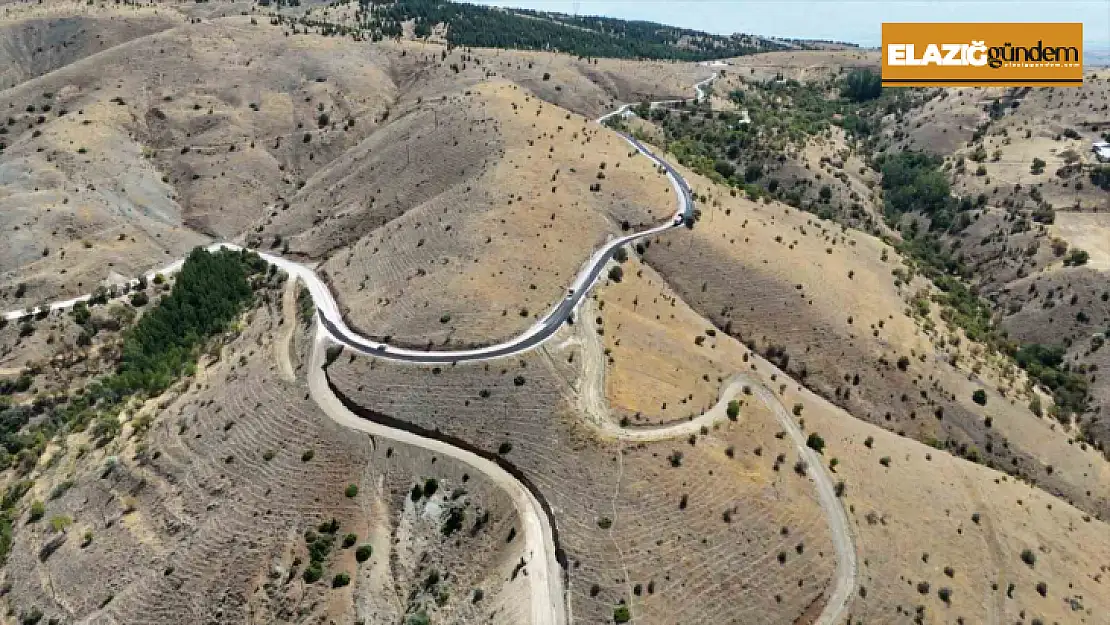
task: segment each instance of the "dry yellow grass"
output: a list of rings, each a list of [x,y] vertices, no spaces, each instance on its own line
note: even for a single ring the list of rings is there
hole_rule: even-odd
[[[1097,271],[1110,271],[1110,213],[1081,213],[1060,211],[1056,213],[1055,223],[1050,227],[1051,233],[1067,242],[1070,247],[1088,252],[1089,258],[1086,266]]]
[[[917,277],[907,284],[901,258],[878,239],[776,203],[766,204],[735,198],[690,172],[684,172],[697,193],[705,195],[702,218],[693,231],[675,231],[654,239],[644,257],[696,310],[761,352],[781,344],[790,356],[792,368],[829,398],[836,397],[861,418],[886,427],[1019,472],[1088,511],[1100,511],[1110,504],[1110,466],[1093,448],[1077,445],[1072,430],[1030,412],[1026,378],[1019,370],[967,340],[961,331],[946,324],[937,305],[930,303],[927,317],[915,311],[914,300],[928,294],[926,281]],[[673,361],[647,341],[629,337],[644,329],[629,322],[633,332],[622,333],[623,315],[606,322],[607,346],[627,348],[616,359],[608,391],[620,409],[645,412],[652,405],[659,420],[659,406],[682,406],[694,392],[693,408],[716,396],[712,381],[729,373],[707,363],[695,368],[683,382],[651,385],[650,377],[642,373],[622,379],[642,358],[655,370],[676,372],[691,367],[684,356],[689,334],[704,332],[705,322],[695,322],[684,331],[668,330],[678,346]],[[971,395],[980,388],[989,394],[986,406],[975,405]],[[895,363],[906,357],[904,373]],[[718,363],[724,357],[705,349]]]
[[[636,229],[671,217],[676,197],[666,178],[615,133],[542,101],[521,88],[503,81],[494,81],[474,87],[458,101],[468,115],[441,121],[442,133],[452,136],[480,131],[499,147],[480,171],[464,176],[445,193],[430,198],[337,255],[324,265],[354,325],[380,336],[387,335],[402,343],[473,344],[507,338],[531,325],[562,297],[584,262],[605,240],[622,232],[622,221]],[[458,175],[453,170],[432,175]]]
[[[1061,622],[1097,623],[1110,609],[1110,594],[1104,582],[1110,551],[1108,524],[1038,489],[1000,473],[861,422],[791,381],[781,396],[786,404],[802,403],[805,429],[821,434],[826,443],[824,456],[829,463],[836,459],[834,478],[845,481],[844,505],[848,506],[861,562],[861,592],[850,609],[854,618],[869,622],[892,622],[906,617],[919,605],[925,606],[925,623],[954,622],[958,616],[971,623],[1004,623],[1039,618],[1043,623]],[[772,366],[759,358],[758,370],[771,385]],[[1028,548],[1035,555],[1034,565],[1022,561],[1022,552]],[[944,602],[937,594],[944,587],[952,589],[950,602]],[[1047,597],[1040,596],[1036,585],[1047,584]]]
[[[671,422],[699,414],[716,403],[723,380],[742,368],[742,361],[735,350],[716,349],[720,338],[716,330],[681,301],[660,276],[633,253],[623,265],[624,276],[620,282],[607,281],[598,287],[595,304],[578,319],[584,330],[601,332],[606,355],[605,390],[615,419],[627,417],[631,425]]]
[[[851,622],[891,622],[911,618],[919,604],[924,606],[923,623],[953,622],[960,616],[965,622],[1000,623],[1039,617],[1044,622],[1096,622],[1110,604],[1110,593],[1101,582],[1110,553],[1106,524],[1031,485],[863,422],[810,392],[730,337],[720,336],[695,349],[690,339],[707,323],[681,302],[661,304],[666,320],[654,321],[653,304],[630,305],[629,298],[659,296],[668,291],[646,272],[642,276],[602,287],[597,295],[607,313],[604,337],[615,358],[607,371],[608,398],[616,409],[643,393],[658,402],[660,396],[676,400],[688,390],[702,386],[698,373],[729,375],[728,367],[755,373],[789,405],[800,404],[803,429],[820,434],[826,442],[824,458],[834,465],[833,479],[846,482],[844,504],[848,507],[861,565],[860,592],[850,606]],[[1041,452],[1057,461],[1068,455],[1078,456],[1081,462],[1095,462],[1094,452],[1081,452],[1075,447],[1056,448],[1050,427],[1036,434],[1045,440]],[[996,427],[1005,428],[1013,444],[1034,445],[1022,433],[1011,407],[994,411]],[[742,428],[777,428],[759,403],[746,402],[741,412]],[[1110,476],[1102,472],[1076,481],[1093,485],[1105,482]],[[652,372],[678,370],[674,380],[653,381]],[[1020,559],[1025,548],[1036,554],[1034,567]],[[634,275],[641,269],[629,260],[625,276]],[[937,595],[943,587],[952,590],[947,603]],[[639,371],[640,359],[651,362],[651,371]],[[1047,599],[1037,594],[1039,582],[1046,583]],[[756,445],[760,439],[754,436],[740,446]],[[1015,585],[1011,598],[1006,598],[1010,583]],[[889,457],[889,468],[879,461]]]

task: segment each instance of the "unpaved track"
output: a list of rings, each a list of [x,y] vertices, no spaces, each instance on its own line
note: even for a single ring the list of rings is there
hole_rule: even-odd
[[[834,625],[840,621],[856,588],[858,572],[858,563],[847,515],[836,494],[833,482],[822,461],[822,457],[806,445],[806,437],[778,397],[761,383],[745,374],[741,374],[738,381],[750,384],[755,395],[772,410],[793,441],[800,455],[806,460],[809,475],[813,478],[819,501],[828,521],[832,541],[837,554],[837,566],[832,590],[827,603],[815,625]]]
[[[292,348],[292,342],[297,324],[296,311],[296,286],[298,281],[290,276],[286,283],[282,301],[283,319],[283,326],[281,335],[274,345],[275,353],[280,373],[286,381],[295,381],[295,374],[290,355]]]
[[[728,419],[727,406],[732,399],[742,395],[746,387],[770,409],[793,441],[798,452],[805,460],[817,491],[819,503],[828,521],[831,538],[837,555],[837,565],[828,601],[814,625],[834,625],[840,622],[856,588],[858,576],[858,565],[854,543],[846,513],[835,491],[835,485],[820,455],[806,445],[806,437],[780,399],[757,378],[747,373],[738,373],[725,383],[714,406],[695,418],[667,425],[642,427],[620,427],[612,418],[605,395],[605,363],[604,348],[597,334],[584,324],[579,326],[572,341],[581,347],[579,384],[575,391],[578,408],[603,436],[629,442],[644,442],[683,438]],[[583,302],[580,318],[591,319],[594,315],[593,301]]]
[[[329,338],[318,320],[308,375],[308,382],[311,397],[328,416],[345,427],[431,451],[467,464],[487,477],[510,496],[518,513],[523,532],[527,567],[527,577],[531,586],[532,617],[530,622],[537,625],[567,625],[562,570],[557,560],[552,529],[538,500],[514,477],[496,464],[477,455],[446,443],[382,425],[359,417],[350,412],[331,391],[328,385],[324,366]]]

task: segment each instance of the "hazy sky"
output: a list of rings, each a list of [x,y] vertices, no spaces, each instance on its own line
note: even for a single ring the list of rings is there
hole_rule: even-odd
[[[1021,21],[1044,22],[1084,22],[1084,40],[1102,47],[1110,42],[1110,0],[943,0],[921,1],[858,0],[581,0],[469,0],[476,3],[537,9],[584,15],[598,15],[653,21],[721,34],[741,32],[784,37],[840,40],[875,46],[881,42],[881,23],[885,21],[934,22],[1002,22]]]

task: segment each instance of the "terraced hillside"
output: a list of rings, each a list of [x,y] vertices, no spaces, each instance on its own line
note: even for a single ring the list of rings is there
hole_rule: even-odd
[[[255,617],[269,622],[392,621],[431,610],[465,620],[517,623],[528,610],[528,590],[517,570],[517,545],[506,541],[518,519],[503,493],[457,463],[411,448],[357,436],[328,420],[308,398],[304,383],[282,379],[271,346],[289,338],[275,292],[270,303],[248,314],[240,334],[213,350],[194,380],[128,415],[121,437],[101,448],[82,433],[62,438],[23,478],[33,485],[13,502],[22,512],[4,573],[7,604],[24,620],[36,613],[64,621],[90,618],[93,622],[240,621]],[[303,363],[305,341],[298,338],[294,352]],[[42,513],[31,512],[32,501],[45,502]]]
[[[694,619],[727,617],[738,622],[786,623],[820,607],[835,562],[824,521],[807,480],[789,469],[795,459],[792,446],[763,425],[771,416],[755,406],[744,421],[722,425],[686,439],[658,443],[624,444],[600,437],[566,402],[576,366],[566,361],[576,350],[544,349],[542,353],[494,363],[433,369],[399,366],[364,358],[341,357],[329,370],[330,380],[357,405],[457,437],[503,457],[531,478],[552,507],[568,561],[569,597],[576,619],[606,621],[623,602],[637,618],[659,623],[681,608],[694,610]]]
[[[1042,489],[871,424],[839,408],[727,334],[718,332],[680,299],[674,299],[652,268],[633,257],[623,263],[625,279],[599,287],[589,319],[577,332],[583,348],[582,372],[575,386],[581,398],[597,391],[582,379],[597,373],[590,361],[591,342],[606,344],[602,368],[605,384],[599,403],[622,407],[631,398],[650,397],[626,423],[631,424],[658,419],[661,404],[678,406],[681,414],[702,409],[686,400],[700,398],[701,387],[730,388],[729,381],[743,371],[746,390],[740,392],[739,422],[748,424],[752,409],[758,411],[768,401],[788,409],[836,483],[837,496],[847,512],[859,565],[852,599],[844,613],[845,622],[1084,622],[1096,622],[1109,598],[1100,581],[1105,574],[1105,522],[1046,493]],[[773,421],[752,421],[747,427],[767,432],[779,429]],[[684,378],[671,371],[687,371],[685,387],[669,380]],[[748,450],[737,445],[738,458]],[[601,344],[591,348],[601,357]]]

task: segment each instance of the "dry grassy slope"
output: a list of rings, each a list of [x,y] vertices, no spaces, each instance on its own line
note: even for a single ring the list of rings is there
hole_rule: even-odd
[[[616,134],[565,110],[543,102],[514,84],[493,80],[447,101],[458,109],[439,116],[440,132],[426,126],[435,116],[421,112],[422,138],[411,144],[415,164],[405,174],[427,182],[428,192],[412,191],[408,197],[421,203],[334,256],[323,266],[354,326],[404,344],[463,345],[505,338],[529,326],[561,297],[585,261],[604,240],[621,232],[624,221],[634,230],[668,219],[673,213],[675,196],[666,178]],[[490,154],[486,164],[467,162],[472,153]],[[385,207],[397,203],[383,191]]]
[[[1030,485],[869,424],[822,399],[728,336],[710,337],[698,348],[690,338],[708,323],[681,301],[667,303],[667,287],[659,283],[651,268],[627,262],[624,282],[603,284],[596,295],[605,316],[604,337],[614,356],[606,370],[608,397],[615,407],[640,394],[674,401],[701,385],[700,374],[727,377],[741,370],[759,376],[786,406],[801,405],[800,423],[805,430],[821,434],[826,444],[823,456],[832,467],[833,479],[845,481],[845,502],[861,564],[858,593],[849,608],[847,622],[877,623],[912,622],[920,606],[923,623],[1001,623],[1023,621],[1097,623],[1110,602],[1103,578],[1109,573],[1106,524]],[[740,418],[743,425],[765,430],[765,435],[778,430],[773,421],[753,418],[760,405],[746,402]],[[652,372],[682,369],[686,384],[652,380]],[[1020,560],[1023,549],[1033,550],[1037,561],[1031,567]],[[952,591],[948,605],[937,594],[945,586]],[[742,453],[762,439],[755,435],[750,443],[737,447]],[[639,369],[640,360],[652,362],[651,372]],[[1047,598],[1037,594],[1039,582],[1045,582]],[[879,461],[890,458],[889,468]]]
[[[973,196],[984,194],[988,207],[976,215],[973,225],[954,237],[960,253],[974,270],[975,279],[983,294],[994,302],[1005,329],[1016,341],[1068,346],[1071,366],[1097,365],[1098,358],[1087,358],[1092,335],[1105,329],[1108,311],[1102,297],[1108,264],[1100,250],[1110,245],[1110,238],[1100,214],[1067,210],[1104,211],[1110,207],[1108,195],[1091,185],[1083,168],[1095,163],[1089,147],[1106,129],[1106,112],[1110,106],[1110,79],[1103,70],[1088,70],[1083,87],[1072,89],[952,89],[941,91],[928,105],[911,112],[891,131],[907,133],[899,145],[915,149],[928,149],[946,156],[955,194]],[[1080,420],[1097,445],[1103,448],[1110,440],[1101,416],[1104,382],[1095,374],[1091,374],[1093,408]],[[1094,255],[1086,269],[1063,268],[1058,240]],[[1056,208],[1057,225],[1045,226],[1031,222],[1029,213],[1042,201]],[[998,119],[990,120],[987,109],[997,99],[1005,111]],[[989,123],[981,141],[970,143],[972,130]],[[1046,161],[1043,173],[1033,174],[1030,167],[1035,157]],[[980,164],[971,158],[979,149],[986,159]],[[938,132],[958,141],[935,141]],[[1071,139],[1063,134],[1070,130],[1078,134]]]
[[[605,392],[614,419],[627,418],[630,425],[676,422],[698,415],[717,402],[718,394],[724,380],[746,367],[735,351],[716,349],[723,335],[682,302],[668,284],[648,265],[642,263],[635,253],[624,264],[621,282],[605,281],[598,289],[589,308],[583,308],[577,321],[585,330],[600,334],[605,350]]]
[[[970,372],[977,350],[945,327],[933,306],[932,321],[942,332],[931,337],[908,313],[908,300],[925,284],[920,279],[899,288],[891,272],[902,265],[892,249],[883,263],[884,245],[870,236],[840,228],[777,204],[761,205],[730,197],[694,174],[686,174],[698,192],[712,196],[700,205],[704,216],[692,232],[672,232],[651,245],[644,257],[693,308],[762,353],[772,346],[781,346],[789,356],[789,369],[824,395],[836,400],[860,418],[921,440],[951,441],[953,448],[975,453],[984,461],[1019,472],[1084,509],[1105,515],[1110,509],[1107,462],[1092,450],[1080,452],[1065,432],[1047,420],[1035,418],[1025,407],[1024,381],[987,363],[979,376]],[[982,387],[990,397],[985,408],[971,402],[972,392]],[[901,356],[910,359],[905,373],[895,365]],[[948,363],[958,353],[960,369]]]
[[[36,487],[24,498],[11,556],[4,572],[6,603],[18,615],[37,606],[48,617],[69,621],[89,617],[91,622],[242,621],[250,616],[268,622],[399,621],[410,604],[435,605],[434,595],[444,591],[446,604],[428,609],[444,618],[515,623],[528,611],[525,581],[508,582],[520,553],[504,540],[517,520],[507,497],[456,463],[409,448],[350,434],[317,412],[301,382],[287,383],[278,378],[270,344],[282,333],[279,310],[265,306],[251,314],[241,335],[223,348],[219,361],[204,367],[187,390],[172,393],[130,414],[121,441],[96,450],[82,434],[70,436],[29,475]],[[339,539],[349,531],[375,547],[370,561],[358,566],[351,549],[334,548],[321,583],[306,586],[299,577],[307,558],[302,531],[334,516],[340,522]],[[39,548],[56,536],[47,521],[57,514],[74,518],[63,545],[42,563]],[[464,530],[447,539],[440,530],[449,505],[465,506]],[[439,479],[440,492],[415,504],[408,495],[412,484],[430,477]],[[26,524],[30,499],[47,501],[43,521]],[[339,570],[351,573],[351,586],[330,590],[331,577]],[[137,414],[154,416],[147,434],[135,434]],[[432,592],[420,590],[433,569],[442,580]],[[67,478],[73,486],[51,501],[47,494]],[[477,605],[470,600],[472,589],[483,588],[486,599]],[[343,490],[350,483],[360,486],[356,498],[345,497]],[[470,530],[485,511],[491,514],[483,529]],[[84,532],[91,532],[92,542],[82,548]],[[448,503],[457,487],[466,492]],[[301,456],[309,449],[315,453],[307,462]]]
[[[977,126],[987,117],[978,100],[979,94],[973,89],[936,90],[931,98],[921,107],[910,110],[901,117],[889,116],[884,120],[888,123],[885,135],[899,147],[938,154],[942,156],[951,154],[965,146],[972,138]]]
[[[492,452],[502,449],[504,457],[530,477],[553,508],[560,538],[569,560],[569,598],[576,621],[608,622],[618,601],[630,602],[633,615],[647,623],[670,622],[678,612],[689,622],[781,623],[794,621],[819,602],[836,562],[810,482],[790,470],[796,457],[788,441],[775,438],[771,415],[753,407],[740,422],[711,429],[691,442],[683,440],[629,446],[601,438],[568,403],[582,357],[578,347],[561,337],[540,352],[498,362],[431,369],[342,356],[330,370],[331,380],[362,406],[460,437]],[[676,451],[683,453],[680,467],[672,467],[667,457]],[[780,452],[785,462],[777,472],[771,469]]]
[[[833,194],[825,206],[842,222],[879,235],[896,236],[882,217],[881,202],[877,194],[879,176],[860,156],[843,129],[831,124],[824,133],[810,137],[803,145],[787,144],[779,157],[763,163],[763,181],[777,180],[783,189],[799,192],[803,202],[821,206],[819,190],[827,185]],[[738,65],[716,69],[723,74],[712,86],[714,96],[710,101],[713,110],[731,110],[743,115],[744,107],[738,106],[727,97],[734,91],[749,91],[775,79],[776,72],[782,72],[784,77],[808,83],[814,88],[858,67],[876,68],[877,60],[861,52],[847,51],[843,52],[805,52],[771,53],[731,60]],[[835,99],[835,89],[825,94]]]
[[[849,50],[814,50],[810,51],[798,50],[770,52],[728,59],[730,67],[726,69],[727,74],[743,79],[762,82],[776,79],[781,74],[782,78],[789,80],[796,80],[803,83],[823,81],[858,67],[866,67],[877,69],[880,63],[879,53],[875,52],[847,49]],[[719,87],[717,92],[724,92]]]
[[[0,172],[4,184],[0,228],[14,234],[3,253],[5,300],[14,306],[87,290],[106,275],[105,266],[129,276],[204,240],[193,229],[233,238],[266,216],[266,208],[294,195],[299,184],[371,132],[394,91],[381,59],[367,44],[317,37],[275,37],[277,30],[267,25],[251,26],[245,17],[212,23],[187,25],[125,43],[0,93],[0,106],[12,110]],[[30,285],[25,301],[11,302],[10,288],[19,280]],[[330,116],[330,126],[319,129],[320,113]]]
[[[440,69],[451,73],[455,79],[474,82],[491,77],[504,78],[521,85],[548,102],[593,118],[598,116],[625,102],[692,97],[691,85],[709,76],[711,70],[694,64],[664,61],[636,61],[620,59],[581,59],[572,55],[532,51],[479,48],[454,48],[448,52],[445,45],[434,39],[428,42],[408,40],[382,42],[379,46],[394,52],[402,52],[410,58],[433,60]],[[348,23],[352,7],[340,6],[313,12],[313,18],[333,23]]]
[[[180,25],[184,20],[171,9],[155,10],[135,10],[124,13],[93,9],[66,11],[52,5],[55,11],[46,10],[39,12],[17,10],[11,15],[6,8],[0,27],[0,90],[9,88],[125,42]]]
[[[1060,176],[1056,173],[1066,164],[1065,155],[1072,149],[1081,163],[1094,163],[1090,144],[1108,129],[1106,119],[1110,104],[1110,77],[1105,70],[1088,70],[1083,87],[1062,89],[1036,88],[972,88],[939,90],[927,104],[909,112],[901,122],[888,127],[898,147],[929,151],[954,160],[962,156],[966,159],[964,171],[954,170],[954,193],[974,196],[984,192],[992,205],[1011,202],[1035,204],[1028,196],[1033,188],[1058,209],[1075,208],[1102,210],[1110,207],[1106,195],[1090,184],[1085,175],[1075,172]],[[969,158],[980,145],[989,156],[982,164],[986,174],[977,174],[979,164]],[[999,119],[990,120],[987,110],[996,99],[1002,104],[1005,112]],[[1035,157],[1047,162],[1043,173],[1033,174],[1030,166]],[[981,141],[971,144],[975,128],[990,123]],[[1077,132],[1080,138],[1068,138],[1062,134],[1069,129]]]
[[[922,605],[924,623],[951,623],[960,618],[969,623],[1045,622],[1099,623],[1110,608],[1110,593],[1105,584],[1110,558],[1107,524],[1035,487],[860,421],[790,380],[782,397],[785,404],[802,403],[805,429],[821,434],[826,443],[824,458],[837,460],[833,479],[844,479],[847,491],[842,500],[848,508],[861,564],[860,591],[850,607],[851,622],[910,622]],[[775,367],[757,357],[757,368],[773,388]],[[1033,566],[1022,562],[1022,552],[1028,548],[1036,556]],[[952,590],[948,604],[938,596],[943,587]],[[1046,596],[1039,595],[1038,583],[1045,582]],[[880,461],[889,457],[889,467]]]

